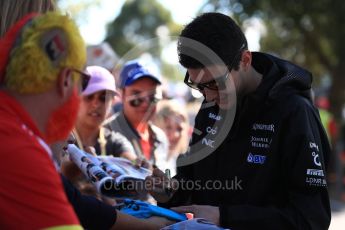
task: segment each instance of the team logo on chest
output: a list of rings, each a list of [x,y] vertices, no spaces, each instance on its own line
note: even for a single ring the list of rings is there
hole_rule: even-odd
[[[253,130],[260,130],[272,132],[274,133],[275,132],[275,128],[274,124],[266,124],[254,123],[252,127]]]
[[[261,164],[261,165],[265,163],[266,159],[266,156],[262,155],[255,154],[251,153],[249,153],[247,157],[247,161],[248,163],[257,164]]]

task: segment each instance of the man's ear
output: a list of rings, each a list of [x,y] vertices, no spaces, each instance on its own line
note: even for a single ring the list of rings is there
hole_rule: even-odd
[[[242,56],[241,61],[243,64],[244,70],[246,70],[251,66],[252,56],[251,52],[247,50],[244,50]]]
[[[70,89],[73,85],[72,80],[70,74],[71,76],[71,71],[67,68],[63,68],[59,73],[57,83],[58,94],[64,97],[65,96],[69,93]]]

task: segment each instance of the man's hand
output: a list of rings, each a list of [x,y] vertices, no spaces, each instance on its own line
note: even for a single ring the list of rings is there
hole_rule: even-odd
[[[152,164],[149,162],[144,158],[136,158],[133,163],[134,163],[135,166],[139,168],[140,167],[142,167],[148,169],[152,171],[153,169]]]
[[[160,170],[158,168],[154,168],[153,171],[152,175],[147,177],[145,180],[145,186],[148,191],[158,202],[163,203],[168,202],[175,192],[177,188],[177,181],[173,182],[175,181],[168,179],[166,175]]]
[[[192,213],[194,214],[194,218],[203,218],[219,226],[220,224],[220,216],[219,207],[206,205],[192,205],[188,206],[182,206],[170,208],[173,210],[177,212],[184,213]]]

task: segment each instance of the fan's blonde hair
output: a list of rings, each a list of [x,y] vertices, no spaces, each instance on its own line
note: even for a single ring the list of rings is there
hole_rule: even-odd
[[[182,126],[183,130],[181,134],[181,138],[178,144],[175,149],[176,153],[184,153],[187,151],[189,140],[189,133],[188,135],[189,127],[189,122],[187,110],[185,107],[176,101],[172,100],[162,100],[157,104],[157,108],[156,113],[153,119],[154,124],[163,129],[163,131],[166,124],[166,118],[171,118]]]
[[[20,93],[41,93],[50,89],[54,84],[58,75],[62,68],[67,67],[80,69],[84,67],[86,60],[86,48],[83,40],[75,23],[68,16],[55,12],[48,12],[48,13],[32,17],[27,20],[14,39],[16,39],[10,51],[4,77],[4,82],[7,88]],[[64,55],[53,61],[46,48],[42,44],[52,31],[65,40]]]

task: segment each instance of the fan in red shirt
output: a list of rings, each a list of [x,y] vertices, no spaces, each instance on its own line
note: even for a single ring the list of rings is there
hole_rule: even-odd
[[[47,228],[82,229],[72,208],[67,199],[48,144],[66,138],[74,124],[78,109],[79,93],[87,84],[89,76],[81,71],[86,61],[86,53],[84,41],[81,37],[77,27],[71,19],[58,13],[51,12],[46,14],[31,14],[26,16],[14,25],[10,29],[0,41],[0,83],[1,87],[0,96],[0,143],[1,147],[0,188],[0,226],[4,229],[36,229]]]

